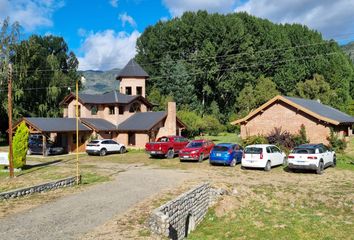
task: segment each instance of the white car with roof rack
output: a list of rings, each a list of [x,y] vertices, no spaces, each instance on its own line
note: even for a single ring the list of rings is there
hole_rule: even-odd
[[[329,166],[335,167],[336,163],[336,156],[335,152],[326,147],[324,144],[304,144],[294,148],[288,157],[288,167],[289,171],[298,169],[309,170],[315,170],[317,174],[322,174],[324,169]]]
[[[94,140],[87,144],[86,148],[86,152],[90,155],[94,155],[94,154],[102,156],[104,156],[108,153],[125,153],[126,151],[126,149],[124,145],[116,142],[116,141],[109,139],[104,139],[100,140]]]
[[[241,168],[262,168],[266,171],[270,171],[271,167],[285,164],[286,160],[286,154],[280,150],[277,146],[268,144],[256,144],[250,145],[245,147],[241,163]]]

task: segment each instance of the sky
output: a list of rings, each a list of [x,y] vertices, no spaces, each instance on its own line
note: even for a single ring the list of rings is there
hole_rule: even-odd
[[[181,15],[186,11],[206,10],[212,13],[216,12],[224,14],[243,11],[259,17],[266,18],[276,23],[301,23],[321,32],[326,39],[334,39],[342,44],[354,40],[354,0],[233,0],[0,0],[0,24],[8,15],[11,21],[18,21],[22,27],[22,40],[33,34],[63,36],[70,49],[78,56],[80,70],[107,70],[115,68],[122,68],[136,53],[136,40],[143,32],[145,28],[160,21],[165,21]]]

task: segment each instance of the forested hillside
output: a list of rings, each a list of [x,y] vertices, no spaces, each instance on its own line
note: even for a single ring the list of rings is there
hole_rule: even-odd
[[[149,82],[150,100],[157,103],[161,103],[168,99],[172,98],[176,100],[180,109],[187,111],[194,111],[199,115],[215,116],[222,122],[228,122],[230,118],[236,118],[235,114],[244,115],[277,94],[297,96],[308,98],[318,98],[323,102],[348,112],[347,107],[354,97],[354,67],[335,41],[328,41],[323,39],[320,33],[298,24],[275,24],[269,21],[251,16],[245,13],[237,13],[225,15],[215,14],[200,11],[196,13],[187,12],[180,17],[167,21],[160,21],[156,25],[148,27],[137,41],[137,61],[150,74],[151,78]]]
[[[343,51],[349,56],[353,63],[354,63],[354,40],[353,42],[349,42],[348,44],[342,46]]]

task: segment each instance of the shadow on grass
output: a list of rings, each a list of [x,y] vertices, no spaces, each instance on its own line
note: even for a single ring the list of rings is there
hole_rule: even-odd
[[[39,170],[40,170],[46,167],[54,164],[67,162],[73,160],[71,159],[65,160],[65,161],[62,159],[58,159],[48,162],[42,163],[30,165],[25,165],[23,168],[24,172],[21,173],[15,176],[19,177]]]

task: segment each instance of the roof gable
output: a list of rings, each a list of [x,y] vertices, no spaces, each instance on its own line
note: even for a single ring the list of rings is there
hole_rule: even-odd
[[[251,112],[245,117],[235,121],[231,124],[240,124],[247,121],[251,118],[255,116],[260,112],[267,108],[269,106],[278,101],[284,102],[310,115],[311,116],[323,121],[330,123],[334,125],[338,125],[342,123],[354,123],[354,117],[340,111],[329,106],[322,104],[315,100],[303,99],[299,98],[282,96],[278,95],[267,102],[255,110]]]
[[[143,68],[133,59],[131,59],[127,64],[120,72],[116,78],[116,79],[120,79],[124,77],[141,77],[148,78],[149,76]]]

